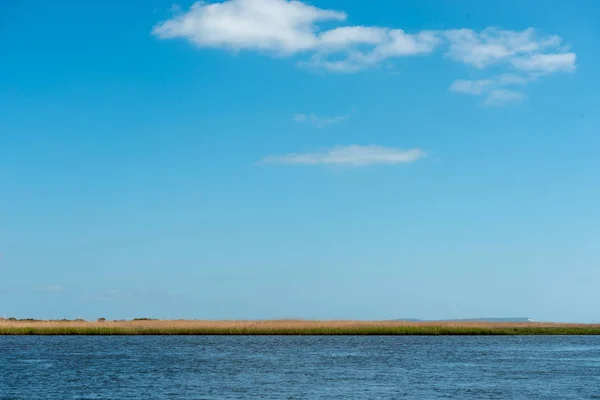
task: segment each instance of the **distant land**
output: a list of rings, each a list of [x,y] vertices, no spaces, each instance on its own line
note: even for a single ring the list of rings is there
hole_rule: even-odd
[[[0,321],[0,335],[600,335],[600,324],[571,324],[532,322],[527,318],[493,319],[489,322],[478,319],[446,321],[350,321],[337,320],[331,321],[287,320],[250,320],[238,321],[230,320],[214,321],[192,320],[158,320],[143,318],[127,321],[109,321],[101,318],[94,322],[81,320],[59,320],[49,321],[8,319]]]

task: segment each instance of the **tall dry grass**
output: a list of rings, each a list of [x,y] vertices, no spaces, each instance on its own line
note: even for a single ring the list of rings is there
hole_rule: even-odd
[[[498,322],[453,322],[367,321],[334,320],[330,321],[302,320],[263,320],[259,321],[247,320],[243,321],[225,320],[156,320],[91,322],[83,321],[18,321],[0,320],[0,334],[99,335],[249,335],[421,335],[479,335],[550,334],[593,334],[600,335],[600,324],[571,324],[526,322],[520,323]]]

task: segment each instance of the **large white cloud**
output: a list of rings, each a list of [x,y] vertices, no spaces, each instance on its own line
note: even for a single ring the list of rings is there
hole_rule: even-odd
[[[333,71],[352,71],[377,65],[388,58],[427,53],[431,52],[440,42],[437,33],[428,31],[409,34],[400,29],[393,29],[382,27],[344,26],[322,31],[318,28],[318,23],[329,21],[345,21],[346,15],[343,11],[321,9],[299,1],[279,0],[230,0],[222,2],[212,3],[196,2],[187,12],[179,12],[170,19],[156,25],[152,33],[161,39],[184,38],[201,47],[223,48],[233,50],[253,50],[280,55],[290,55],[311,50],[313,54],[311,66],[326,68]],[[331,54],[342,54],[343,67],[330,59]]]
[[[161,38],[183,37],[202,47],[219,47],[237,50],[245,49],[266,51],[284,54],[292,54],[297,52],[315,48],[318,44],[315,24],[320,21],[335,20],[343,20],[347,17],[343,12],[320,9],[298,1],[276,0],[230,0],[225,2],[215,3],[195,2],[187,12],[179,13],[172,18],[155,26],[153,33]]]

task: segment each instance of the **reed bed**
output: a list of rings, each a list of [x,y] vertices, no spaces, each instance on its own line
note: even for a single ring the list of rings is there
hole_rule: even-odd
[[[79,320],[75,321],[66,321],[0,320],[0,335],[600,335],[600,324],[568,324],[527,322],[523,323],[471,322],[420,322],[398,321],[324,321],[290,320],[237,321],[168,320],[107,321],[93,322]]]

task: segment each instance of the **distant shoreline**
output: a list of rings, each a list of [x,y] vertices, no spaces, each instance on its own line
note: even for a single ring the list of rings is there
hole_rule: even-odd
[[[440,321],[430,322],[398,321],[330,321],[292,320],[237,321],[165,320],[138,319],[131,321],[98,321],[92,322],[80,320],[16,320],[0,319],[0,335],[600,335],[600,324],[579,324],[522,322]]]

